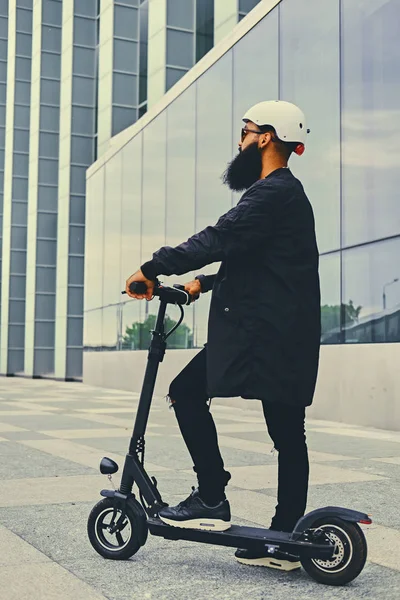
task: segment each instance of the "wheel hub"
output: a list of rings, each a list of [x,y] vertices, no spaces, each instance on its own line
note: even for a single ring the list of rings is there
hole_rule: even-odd
[[[332,557],[326,560],[320,559],[312,559],[312,562],[321,570],[327,572],[339,572],[346,568],[353,556],[353,546],[348,535],[340,526],[327,524],[319,527],[315,530],[315,533],[323,533],[329,541],[334,545],[334,549]]]

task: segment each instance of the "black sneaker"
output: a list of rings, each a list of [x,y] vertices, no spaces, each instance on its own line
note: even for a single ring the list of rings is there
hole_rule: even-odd
[[[199,494],[198,488],[192,487],[192,492],[188,498],[173,507],[168,506],[160,510],[159,517],[166,524],[177,527],[195,529],[219,531],[223,531],[230,528],[230,520],[231,516],[229,503],[227,499],[224,499],[215,506],[209,506],[203,502]]]
[[[262,566],[273,568],[284,571],[290,571],[301,568],[301,564],[298,557],[283,553],[277,552],[273,555],[266,553],[262,554],[246,549],[239,549],[235,552],[235,556],[238,562],[249,565]]]

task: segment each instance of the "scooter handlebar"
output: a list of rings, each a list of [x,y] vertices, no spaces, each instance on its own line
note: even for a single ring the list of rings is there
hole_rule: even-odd
[[[172,287],[161,285],[157,280],[153,292],[154,296],[158,296],[167,303],[183,305],[189,305],[199,297],[199,295],[193,296],[186,291],[183,285],[180,284],[176,284]],[[137,294],[145,294],[147,291],[147,287],[145,282],[132,282],[129,287],[130,291]],[[125,290],[120,293],[125,294]]]

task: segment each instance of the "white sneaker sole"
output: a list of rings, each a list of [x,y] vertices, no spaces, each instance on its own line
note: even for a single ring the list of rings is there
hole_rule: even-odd
[[[231,527],[231,523],[222,520],[216,519],[194,519],[183,521],[178,521],[166,518],[159,515],[159,518],[165,523],[174,527],[193,529],[197,529],[209,531],[225,531]]]
[[[272,568],[283,571],[287,571],[287,572],[301,568],[301,564],[299,561],[293,562],[282,560],[278,560],[271,557],[262,557],[254,559],[248,559],[236,557],[236,560],[242,564],[258,566],[262,566]]]

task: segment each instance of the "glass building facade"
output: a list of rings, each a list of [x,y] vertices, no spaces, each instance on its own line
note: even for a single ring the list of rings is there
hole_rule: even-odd
[[[150,112],[144,126],[137,125],[88,172],[87,193],[84,350],[99,351],[148,348],[149,333],[158,303],[120,300],[125,279],[163,245],[175,246],[211,223],[238,201],[238,197],[222,186],[220,175],[237,149],[242,115],[248,107],[261,100],[280,98],[296,103],[305,111],[311,131],[305,155],[291,158],[290,167],[303,183],[314,209],[319,248],[322,295],[322,344],[400,343],[400,206],[397,200],[400,110],[400,47],[397,42],[400,34],[400,0],[285,0],[262,3],[257,10],[257,22],[243,20],[241,35],[212,55],[215,59],[193,77],[161,109]],[[172,348],[200,347],[205,342],[210,293],[186,311],[184,333],[173,340]],[[191,280],[193,272],[181,277],[161,278],[165,283]],[[219,266],[214,264],[200,270],[204,273],[215,273]],[[172,322],[179,316],[170,306],[168,314]]]
[[[122,232],[119,219],[127,212],[135,219],[130,197],[120,186],[123,171],[136,178],[125,184],[136,190],[138,172],[130,167],[126,156],[124,164],[115,162],[104,178],[104,189],[99,190],[99,199],[117,193],[119,200],[115,209],[107,204],[103,212],[93,215],[93,206],[86,206],[86,170],[95,160],[105,154],[114,142],[112,138],[137,121],[199,60],[211,49],[214,43],[214,16],[217,0],[14,0],[0,0],[0,363],[0,373],[8,375],[49,376],[65,379],[81,378],[82,373],[85,223],[104,216],[110,228],[95,260],[103,257],[108,271],[120,262],[122,234],[125,254],[130,244],[130,225]],[[144,213],[161,202],[163,185],[174,186],[167,163],[161,170],[149,164],[153,156],[162,162],[165,155],[162,144],[153,152],[150,146],[159,138],[156,128],[149,127],[143,135],[145,149],[138,159],[148,166],[143,177]],[[114,303],[115,299],[105,278],[95,308]],[[105,309],[105,336],[112,340],[115,333],[114,308]],[[160,213],[154,243],[161,243],[166,211]],[[174,125],[164,117],[163,140]],[[192,342],[192,327],[186,331],[185,346]],[[153,230],[147,219],[143,225],[146,237]],[[130,341],[120,336],[118,344],[133,347]],[[234,26],[239,20],[239,8],[237,4]],[[123,320],[128,323],[130,318],[126,311]],[[177,334],[176,345],[183,346]],[[92,242],[88,239],[89,255]]]

